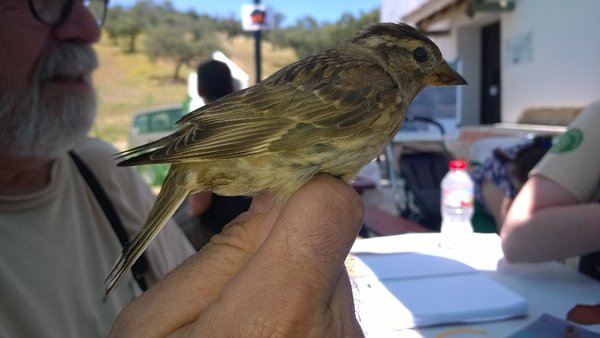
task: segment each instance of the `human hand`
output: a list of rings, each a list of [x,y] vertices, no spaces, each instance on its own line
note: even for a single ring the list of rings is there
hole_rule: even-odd
[[[262,337],[345,337],[364,336],[356,320],[350,282],[344,266],[344,261],[362,223],[362,205],[359,197],[351,187],[329,175],[319,175],[296,192],[284,205],[280,205],[264,193],[254,199],[249,211],[236,218],[219,235],[215,235],[206,246],[126,307],[117,319],[111,333],[111,337],[161,337],[169,335],[173,337],[239,337],[243,336]]]

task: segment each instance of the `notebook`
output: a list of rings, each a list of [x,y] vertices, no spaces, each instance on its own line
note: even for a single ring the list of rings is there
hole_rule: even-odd
[[[378,317],[379,322],[386,322],[393,330],[454,323],[468,323],[497,320],[525,316],[528,308],[527,300],[483,273],[465,264],[445,257],[410,252],[405,253],[370,254],[366,253],[355,254],[350,270],[355,286],[355,301],[359,312]]]
[[[543,314],[534,322],[511,335],[507,338],[529,338],[534,337],[555,338],[600,338],[600,334],[588,330],[584,327],[553,316],[549,314]]]

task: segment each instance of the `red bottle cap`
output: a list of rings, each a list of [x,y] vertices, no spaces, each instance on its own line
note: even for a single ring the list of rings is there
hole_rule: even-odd
[[[449,163],[449,167],[451,170],[462,169],[466,169],[467,165],[466,166],[466,161],[462,160],[451,160]]]

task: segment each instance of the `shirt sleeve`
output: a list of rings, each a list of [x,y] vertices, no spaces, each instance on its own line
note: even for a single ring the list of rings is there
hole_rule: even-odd
[[[559,137],[547,154],[532,171],[530,175],[541,175],[555,182],[570,192],[581,202],[588,202],[597,196],[600,180],[600,100],[585,108],[569,126],[566,132]]]

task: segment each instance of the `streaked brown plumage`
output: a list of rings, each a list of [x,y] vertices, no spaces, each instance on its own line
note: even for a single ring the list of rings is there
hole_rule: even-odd
[[[316,174],[323,171],[345,180],[352,179],[359,169],[380,153],[403,123],[407,106],[418,92],[425,86],[466,84],[465,80],[448,66],[436,45],[411,27],[403,24],[384,23],[370,26],[352,38],[331,49],[287,66],[257,85],[224,97],[185,116],[177,124],[181,127],[170,136],[124,152],[122,156],[131,157],[118,164],[123,166],[156,163],[173,163],[160,193],[143,229],[125,249],[121,258],[107,279],[108,293],[144,250],[189,192],[209,189],[220,195],[255,195],[263,191],[270,191],[283,201]]]

